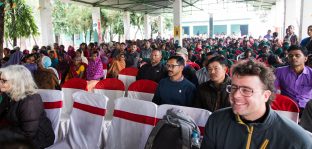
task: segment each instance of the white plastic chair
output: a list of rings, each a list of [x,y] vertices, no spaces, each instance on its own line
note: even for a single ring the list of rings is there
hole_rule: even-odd
[[[50,120],[52,124],[52,126],[54,130],[55,138],[55,142],[59,141],[59,138],[61,138],[61,136],[59,136],[59,126],[61,113],[62,103],[62,92],[59,90],[42,89],[38,89],[37,91],[40,96],[41,96],[44,106],[45,111],[47,116]]]
[[[156,82],[149,80],[137,80],[130,85],[128,89],[128,95],[127,97],[134,99],[138,99],[148,101],[152,101],[152,100],[154,96],[155,91],[156,93],[156,89],[158,85]]]
[[[173,105],[169,105],[163,104],[165,105],[160,105],[157,110],[157,123],[158,121],[158,120],[162,119],[165,114],[166,114],[167,110],[173,108],[177,108],[182,110],[191,117],[192,117],[194,121],[197,125],[199,128],[201,132],[201,137],[204,133],[204,129],[209,116],[211,115],[211,112],[207,110],[196,108],[180,106]]]
[[[113,116],[111,127],[109,128],[108,135],[107,143],[105,147],[107,149],[143,149],[150,133],[154,126],[155,126],[157,109],[157,105],[151,102],[140,100],[131,100],[127,98],[123,97],[116,100],[115,103],[114,118]]]
[[[104,119],[108,98],[102,95],[87,92],[83,91],[80,91],[73,94],[74,101],[73,107],[74,107],[70,117],[70,123],[68,135],[64,140],[50,147],[54,149],[65,149],[69,148],[76,149],[93,149],[100,148],[101,142],[100,136],[102,130],[102,126]]]

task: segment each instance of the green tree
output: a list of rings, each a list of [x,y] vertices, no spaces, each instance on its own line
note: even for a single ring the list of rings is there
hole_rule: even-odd
[[[17,38],[35,36],[39,34],[37,25],[35,23],[33,15],[32,17],[32,12],[31,8],[27,5],[26,5],[24,0],[7,0],[6,10],[5,17],[5,37],[13,40],[13,46],[17,46]]]
[[[2,60],[3,56],[3,50],[4,34],[4,19],[5,11],[4,13],[5,4],[5,0],[0,0],[0,57]]]
[[[110,10],[105,9],[101,9],[101,17],[102,27],[104,31],[104,35],[108,34],[110,35],[110,39],[111,41],[113,40],[115,35],[118,35],[118,39],[120,42],[121,35],[125,34],[124,33],[123,15],[123,13],[122,11]]]
[[[59,0],[57,0],[54,6],[52,15],[53,19],[54,32],[59,36],[60,34],[65,33],[66,35],[70,35],[72,38],[73,45],[75,44],[74,42],[75,40],[74,35],[77,34],[84,33],[85,41],[86,43],[86,37],[89,30],[91,33],[92,27],[92,18],[91,9],[90,7],[80,6],[73,4],[69,4],[63,3]]]
[[[168,17],[168,16],[164,18],[165,29],[168,30],[173,30],[173,18],[172,17]]]
[[[135,25],[133,26],[137,27],[137,31],[135,33],[135,38],[136,40],[136,36],[138,32],[139,30],[140,32],[142,37],[143,37],[143,33],[142,30],[144,22],[144,15],[140,13],[131,13],[130,16],[130,24]]]
[[[60,34],[65,33],[67,28],[68,28],[68,24],[66,19],[66,9],[68,9],[68,4],[62,3],[60,0],[56,0],[53,6],[52,16],[52,20],[53,28],[55,35],[55,40],[57,44],[59,42]]]

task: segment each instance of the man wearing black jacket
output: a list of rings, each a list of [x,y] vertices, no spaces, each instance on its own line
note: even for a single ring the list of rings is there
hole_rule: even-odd
[[[248,61],[244,61],[236,65],[232,70],[232,84],[227,86],[227,91],[229,92],[231,108],[224,108],[213,113],[209,118],[205,127],[204,137],[201,146],[202,149],[220,148],[227,148],[239,149],[243,148],[250,149],[278,149],[308,149],[312,148],[312,143],[311,138],[306,131],[297,124],[287,118],[279,116],[277,113],[270,108],[270,103],[274,98],[273,94],[274,90],[274,74],[271,69],[265,66],[261,63],[250,60]]]

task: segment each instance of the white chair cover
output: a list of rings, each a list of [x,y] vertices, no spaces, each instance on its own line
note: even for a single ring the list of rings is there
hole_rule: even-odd
[[[160,105],[157,110],[157,120],[162,119],[165,114],[166,114],[167,110],[173,108],[177,108],[182,110],[191,117],[192,117],[195,122],[199,128],[201,132],[201,137],[204,133],[204,129],[209,116],[211,115],[211,112],[207,110],[195,108],[181,106],[171,105]]]
[[[116,100],[115,105],[114,115],[111,126],[109,129],[107,143],[105,149],[143,149],[145,145],[149,135],[154,126],[155,126],[157,109],[157,105],[151,102],[140,100],[130,100],[124,97]]]
[[[146,100],[147,101],[152,101],[154,94],[156,91],[157,85],[159,85],[155,82],[150,80],[139,80],[134,82],[129,86],[128,91],[128,95],[127,97],[134,99]]]
[[[51,148],[60,149],[58,148],[87,149],[93,149],[100,148],[101,141],[100,136],[102,129],[102,125],[104,120],[104,116],[106,111],[106,107],[108,98],[102,95],[87,92],[83,91],[80,91],[73,94],[74,101],[73,108],[70,119],[71,123],[70,123],[68,135],[63,141],[52,146]]]
[[[44,108],[48,118],[49,118],[52,124],[52,126],[54,130],[55,138],[55,142],[59,141],[60,136],[59,135],[58,130],[59,132],[59,126],[61,113],[62,103],[62,92],[59,90],[40,89],[37,90],[37,91],[40,95],[44,104]]]
[[[136,81],[136,77],[138,72],[138,69],[136,68],[128,67],[130,68],[125,68],[119,72],[118,77],[118,79],[122,81],[126,87],[126,92],[127,90],[127,89],[130,85],[132,83]]]
[[[111,120],[113,116],[113,110],[115,105],[114,101],[119,98],[124,96],[125,92],[125,87],[122,81],[119,80],[115,78],[107,78],[97,83],[94,89],[94,92],[99,94],[104,95],[108,97],[107,111],[105,116],[105,120]]]

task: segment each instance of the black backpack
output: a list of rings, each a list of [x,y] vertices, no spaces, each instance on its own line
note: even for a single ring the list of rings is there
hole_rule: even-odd
[[[198,127],[195,123],[193,119],[182,111],[182,110],[177,109],[174,108],[167,110],[166,115],[164,115],[163,119],[158,122],[151,132],[144,149],[195,149],[200,148],[199,138],[200,134],[200,131]]]

